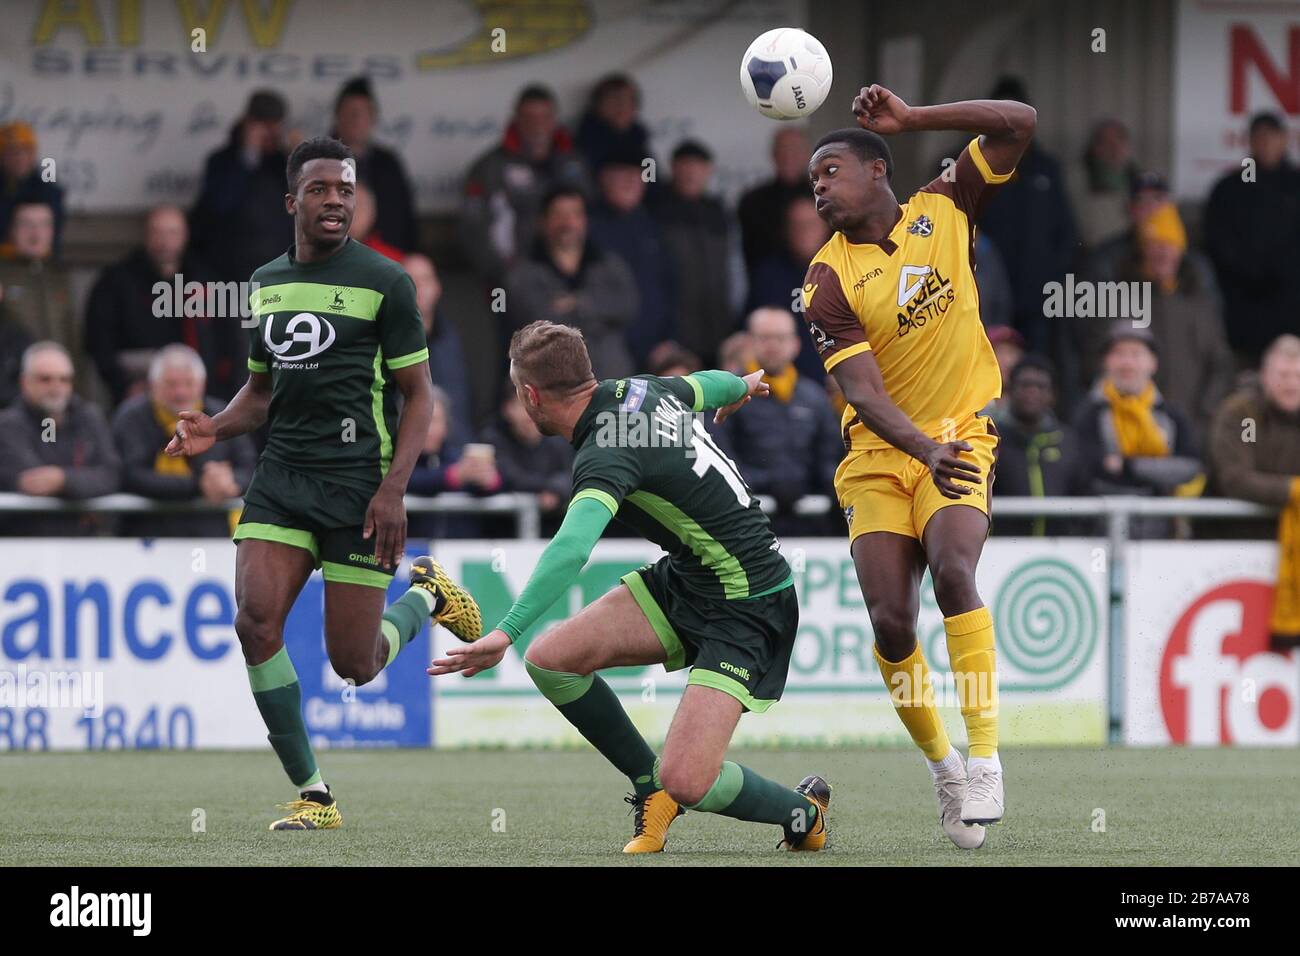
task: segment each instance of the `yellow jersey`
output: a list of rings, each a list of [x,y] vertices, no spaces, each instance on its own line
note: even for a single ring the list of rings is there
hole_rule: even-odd
[[[828,372],[848,357],[870,350],[874,352],[888,396],[923,433],[940,441],[951,437],[959,423],[1001,394],[1000,370],[980,318],[973,262],[974,221],[985,202],[1013,173],[995,174],[981,154],[978,137],[964,149],[956,164],[909,198],[888,237],[876,243],[853,244],[837,231],[815,256],[807,272],[802,294],[804,313],[813,340]],[[851,405],[844,410],[842,425],[845,445],[850,451],[892,447],[866,427]]]

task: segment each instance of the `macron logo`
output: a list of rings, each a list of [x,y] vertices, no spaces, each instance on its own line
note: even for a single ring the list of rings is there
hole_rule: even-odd
[[[50,925],[57,927],[131,927],[135,936],[148,936],[151,931],[151,893],[81,893],[78,886],[73,885],[69,893],[58,893],[51,897]]]

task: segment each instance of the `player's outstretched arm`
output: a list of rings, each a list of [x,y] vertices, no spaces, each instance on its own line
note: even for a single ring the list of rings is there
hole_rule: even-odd
[[[755,395],[766,396],[770,391],[770,387],[763,379],[766,370],[759,369],[742,377],[724,370],[708,370],[697,372],[678,378],[668,378],[661,380],[672,384],[672,389],[679,397],[690,400],[693,412],[716,409],[715,422],[722,422]]]
[[[853,102],[853,111],[861,128],[887,135],[901,132],[947,130],[971,132],[981,135],[980,150],[994,174],[1008,173],[1017,165],[1036,129],[1036,111],[1029,105],[1011,100],[970,100],[947,104],[911,107],[885,87],[874,84],[863,88]]]
[[[216,443],[256,430],[266,421],[271,395],[271,379],[269,373],[251,371],[248,379],[222,412],[210,417],[201,411],[180,411],[175,435],[164,449],[170,457],[195,456],[206,451]]]
[[[500,662],[511,643],[527,630],[571,585],[583,567],[612,516],[611,508],[595,498],[581,496],[573,501],[560,528],[541,556],[523,591],[501,623],[489,634],[472,643],[449,649],[445,658],[434,660],[426,673],[436,676],[459,672],[468,677],[494,666]]]
[[[884,387],[878,364],[870,351],[864,351],[837,363],[831,371],[848,402],[868,429],[927,466],[937,487],[948,498],[958,498],[971,493],[972,487],[954,481],[977,482],[980,478],[979,466],[959,458],[959,451],[972,451],[972,446],[963,441],[938,442],[925,435],[890,398]]]

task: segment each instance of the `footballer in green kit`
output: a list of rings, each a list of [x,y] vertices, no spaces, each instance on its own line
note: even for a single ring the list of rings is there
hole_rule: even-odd
[[[299,794],[271,830],[331,829],[343,822],[337,803],[318,768],[302,715],[300,684],[281,635],[289,611],[314,568],[321,568],[325,582],[325,640],[332,667],[344,679],[363,686],[391,663],[431,617],[467,641],[482,634],[477,605],[427,556],[413,561],[410,590],[385,609],[386,590],[405,551],[406,523],[403,496],[434,409],[425,337],[411,280],[397,264],[348,237],[356,188],[355,159],[344,144],[325,137],[301,142],[288,159],[286,209],[295,222],[295,243],[284,255],[254,271],[248,381],[221,413],[182,412],[168,454],[199,455],[215,442],[249,432],[269,421],[269,437],[245,497],[245,506],[236,529],[236,622],[254,699],[268,729],[268,739]]]
[[[798,607],[792,575],[765,516],[732,462],[718,450],[695,413],[716,408],[719,421],[767,389],[760,370],[745,378],[713,370],[675,378],[643,376],[597,382],[580,331],[550,322],[534,322],[515,333],[510,346],[510,375],[522,404],[543,434],[562,435],[574,445],[573,493],[565,518],[512,609],[493,632],[434,661],[428,673],[472,676],[499,663],[509,648],[570,586],[614,516],[668,552],[659,562],[626,575],[620,586],[531,642],[525,654],[526,669],[540,690],[600,753],[630,779],[635,829],[625,853],[663,851],[669,826],[686,808],[783,827],[782,845],[793,850],[820,850],[826,843],[830,786],[820,776],[810,775],[792,790],[723,758],[742,712],[763,712],[782,696],[798,624]],[[660,756],[655,756],[597,670],[655,663],[692,670]]]

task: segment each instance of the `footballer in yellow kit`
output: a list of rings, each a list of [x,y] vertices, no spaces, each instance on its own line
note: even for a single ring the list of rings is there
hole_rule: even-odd
[[[1022,102],[982,100],[912,108],[882,86],[863,87],[852,107],[859,126],[829,132],[815,146],[808,168],[818,212],[835,232],[808,268],[803,291],[804,314],[819,354],[848,401],[842,423],[846,455],[835,476],[836,492],[849,524],[851,551],[875,636],[875,656],[897,713],[930,765],[944,831],[959,848],[976,849],[985,841],[985,826],[1002,820],[1004,805],[1003,773],[999,755],[994,624],[975,587],[975,570],[989,527],[989,499],[997,454],[998,431],[981,410],[1001,393],[999,368],[981,322],[972,254],[977,216],[999,185],[1009,180],[1035,129],[1036,113]],[[915,636],[921,578],[928,566],[944,619],[948,653],[969,741],[969,762],[953,748],[935,704],[927,663]],[[922,130],[959,130],[976,135],[941,175],[899,204],[892,190],[893,160],[884,136]]]

